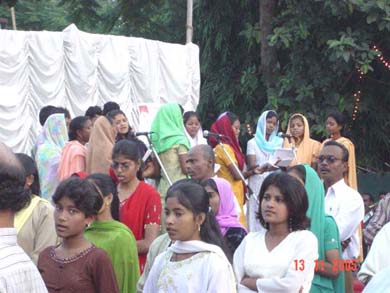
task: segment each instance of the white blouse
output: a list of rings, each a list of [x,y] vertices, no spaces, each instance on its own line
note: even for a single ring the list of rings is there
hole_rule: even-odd
[[[290,233],[285,239],[270,251],[267,249],[265,241],[265,231],[249,233],[244,239],[234,254],[233,266],[238,284],[238,292],[255,292],[240,284],[244,276],[256,278],[257,292],[298,292],[302,287],[304,292],[309,292],[314,275],[315,261],[318,257],[318,242],[316,236],[310,231],[303,230]]]
[[[234,275],[230,264],[224,258],[213,252],[207,251],[199,252],[187,259],[175,262],[171,261],[172,251],[168,250],[157,257],[146,281],[143,292],[149,293],[164,292],[186,293],[187,292],[202,293],[200,292],[227,293],[236,292],[236,285]]]

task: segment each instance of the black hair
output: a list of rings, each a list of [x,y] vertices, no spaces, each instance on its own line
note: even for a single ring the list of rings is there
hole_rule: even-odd
[[[49,116],[55,113],[59,113],[57,111],[57,107],[51,105],[47,105],[47,106],[42,107],[39,112],[39,121],[41,125],[42,126],[43,126]]]
[[[275,111],[272,110],[268,111],[268,112],[266,116],[266,120],[271,118],[276,117],[277,121],[279,119],[277,113]]]
[[[330,140],[324,144],[324,148],[326,146],[335,146],[339,147],[342,151],[342,158],[341,158],[343,162],[348,162],[349,158],[349,154],[348,150],[344,145],[332,140]]]
[[[64,107],[57,107],[58,111],[57,113],[64,113],[66,119],[70,119],[71,118],[70,113],[68,109]]]
[[[102,115],[102,111],[100,107],[98,106],[90,106],[87,110],[85,114],[85,116],[90,117],[88,118],[92,119],[96,116],[98,115]]]
[[[85,125],[85,124],[90,118],[86,116],[79,116],[72,119],[69,128],[69,141],[76,140],[77,140],[77,132],[78,130],[82,130]]]
[[[364,195],[368,195],[370,200],[373,202],[375,202],[374,197],[371,193],[367,192],[363,192],[365,193],[362,193],[362,198]]]
[[[54,203],[57,204],[62,198],[66,197],[73,201],[75,205],[75,207],[84,213],[86,217],[94,215],[97,215],[98,212],[103,203],[103,200],[100,195],[98,191],[92,183],[85,179],[73,176],[61,182],[57,188],[52,198]]]
[[[120,114],[124,116],[126,118],[127,122],[129,120],[128,119],[126,115],[123,111],[119,109],[116,109],[111,111],[106,114],[106,117],[110,117],[114,122],[116,116]],[[132,128],[129,123],[128,124],[129,128],[128,133],[124,134],[122,134],[118,132],[116,139],[117,140],[126,139],[130,137],[134,137],[133,130],[132,132]]]
[[[197,118],[199,122],[201,122],[200,117],[195,111],[188,111],[183,114],[183,123],[186,124],[186,123],[191,117],[195,117]]]
[[[200,185],[204,187],[209,187],[211,188],[219,194],[219,191],[216,183],[214,179],[210,178],[207,179],[200,182]]]
[[[226,114],[229,119],[229,120],[232,125],[235,121],[239,120],[239,117],[235,114],[233,112],[227,111]]]
[[[337,124],[343,128],[345,124],[345,119],[343,114],[339,112],[335,112],[337,111],[333,112],[332,112],[327,115],[327,118],[331,117],[335,120]]]
[[[113,195],[113,199],[111,203],[111,214],[114,220],[120,221],[119,220],[119,206],[120,202],[119,201],[117,190],[115,183],[111,177],[109,175],[101,173],[93,173],[86,178],[87,180],[91,180],[99,188],[103,197],[105,197],[111,194]],[[100,206],[99,211],[101,207],[102,206]]]
[[[17,212],[29,205],[31,198],[31,192],[29,189],[25,189],[25,179],[26,177],[24,169],[21,165],[16,159],[17,164],[8,163],[0,161],[0,211],[10,210],[14,212]]]
[[[228,248],[222,235],[218,224],[214,214],[211,211],[209,200],[209,196],[205,189],[200,184],[193,180],[189,179],[183,179],[178,181],[177,181],[168,189],[165,201],[166,201],[170,198],[176,198],[179,203],[194,214],[194,216],[204,213],[206,217],[200,228],[200,237],[202,241],[219,246],[225,253],[228,259],[231,260],[231,256]]]
[[[310,219],[306,215],[308,207],[308,199],[306,191],[304,187],[299,180],[284,172],[275,172],[266,177],[261,187],[259,195],[259,209],[257,213],[257,217],[262,225],[267,228],[268,224],[265,221],[262,215],[261,210],[262,203],[265,193],[271,185],[279,189],[284,198],[284,201],[287,207],[289,216],[289,224],[292,231],[304,230],[310,227]]]
[[[49,105],[42,108],[39,113],[39,121],[42,127],[44,125],[48,117],[54,114],[59,114],[63,113],[65,117],[65,118],[70,119],[70,113],[66,108],[62,107],[57,107],[50,105]]]
[[[113,159],[118,155],[122,155],[128,159],[136,162],[140,161],[141,157],[139,150],[138,145],[136,142],[125,140],[121,140],[117,142],[116,142],[113,148],[112,155],[112,159]]]
[[[40,189],[39,176],[36,164],[34,160],[29,156],[23,153],[16,153],[15,155],[20,162],[24,168],[25,172],[25,178],[27,178],[27,176],[33,175],[34,179],[33,183],[30,187],[31,192],[35,195],[40,196]]]
[[[104,116],[109,112],[113,110],[119,110],[120,108],[119,104],[118,104],[115,102],[110,101],[104,104],[102,113]]]
[[[291,167],[287,169],[287,173],[294,172],[296,173],[305,185],[306,181],[306,171],[305,167],[301,164],[300,165],[296,165]]]

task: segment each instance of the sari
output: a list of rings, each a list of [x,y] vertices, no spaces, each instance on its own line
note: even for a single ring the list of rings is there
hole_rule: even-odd
[[[318,242],[318,260],[326,261],[326,256],[325,254],[327,249],[339,249],[340,258],[342,255],[337,226],[333,218],[325,215],[325,192],[323,184],[314,169],[304,163],[305,172],[306,170],[305,188],[308,197],[309,205],[306,215],[310,218],[311,222],[310,229],[311,232],[316,235]],[[310,292],[345,292],[343,291],[334,291],[335,286],[338,288],[342,287],[344,290],[344,272],[340,272],[338,278],[334,279],[328,278],[315,273]],[[330,234],[330,240],[325,236]]]
[[[86,163],[86,171],[88,174],[95,173],[100,173],[109,174],[109,170],[112,162],[111,158],[112,156],[112,150],[115,143],[115,131],[109,120],[105,116],[101,116],[96,120],[92,129],[88,146],[87,150]]]
[[[304,125],[304,132],[302,140],[299,145],[295,145],[294,140],[295,139],[291,139],[291,145],[288,140],[285,140],[283,147],[286,148],[294,147],[296,151],[296,156],[294,160],[289,165],[292,166],[299,164],[307,164],[311,166],[316,162],[316,158],[321,150],[321,146],[320,142],[310,138],[310,128],[306,117],[301,114],[297,113],[291,116],[289,120],[288,127],[286,133],[291,135],[290,124],[293,118],[299,117],[303,119]]]
[[[147,225],[155,224],[160,225],[161,219],[161,205],[159,193],[150,185],[142,181],[140,181],[135,191],[124,201],[120,205],[120,221],[128,227],[132,232],[136,240],[140,240],[144,239],[145,229]],[[142,274],[146,261],[146,253],[139,253],[138,256],[140,271]]]
[[[62,152],[60,163],[58,169],[58,177],[61,181],[70,177],[72,174],[80,172],[85,172],[86,168],[86,147],[76,140],[74,140],[66,143],[64,148]]]
[[[39,139],[35,156],[35,160],[37,165],[41,190],[41,196],[46,199],[50,200],[56,189],[59,183],[57,176],[58,167],[60,162],[62,151],[68,138],[68,136],[64,114],[54,114],[49,116],[44,125]]]
[[[95,221],[88,227],[86,229],[84,234],[86,239],[93,243],[97,247],[105,250],[112,262],[120,292],[136,292],[136,285],[139,278],[138,253],[137,255],[136,241],[131,231],[126,226],[119,222],[115,221]]]
[[[230,183],[237,200],[240,207],[240,211],[239,220],[242,225],[246,227],[246,221],[243,207],[245,200],[244,192],[245,192],[244,182],[240,179],[235,179],[229,169],[229,165],[234,164],[242,171],[244,168],[245,158],[242,152],[237,139],[234,133],[228,116],[224,112],[212,125],[210,131],[222,134],[221,141],[225,150],[233,160],[233,163],[225,153],[221,145],[217,143],[216,139],[210,136],[210,145],[214,148],[215,156],[215,163],[221,166],[217,172],[217,176],[226,179]]]

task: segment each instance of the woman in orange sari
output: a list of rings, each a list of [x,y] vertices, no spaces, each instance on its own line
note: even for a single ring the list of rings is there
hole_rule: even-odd
[[[345,146],[349,152],[348,167],[347,173],[343,176],[347,185],[356,190],[358,189],[357,182],[356,167],[355,152],[355,148],[353,142],[347,138],[342,136],[342,131],[345,123],[344,118],[342,114],[338,112],[334,112],[327,116],[326,125],[326,129],[330,137],[323,142],[322,147],[327,141],[333,140]]]
[[[215,156],[215,161],[220,167],[216,176],[226,179],[231,185],[234,194],[240,207],[240,211],[239,220],[242,225],[246,227],[246,219],[243,210],[243,206],[245,201],[244,194],[244,184],[239,174],[236,170],[233,164],[234,163],[245,177],[249,177],[249,175],[254,175],[253,171],[248,173],[252,174],[246,174],[248,172],[244,172],[245,157],[241,150],[238,139],[240,131],[240,122],[237,115],[231,112],[225,112],[219,116],[219,117],[211,126],[211,131],[222,135],[221,140],[223,146],[217,142],[217,140],[211,137],[210,140],[210,145],[214,148]],[[226,152],[224,152],[224,148]]]
[[[296,152],[296,158],[289,164],[292,166],[299,164],[307,164],[311,166],[315,165],[317,155],[319,154],[321,147],[320,142],[310,138],[310,131],[309,124],[306,117],[302,114],[296,113],[291,116],[289,120],[288,127],[286,133],[291,136],[291,142],[286,139],[282,147],[286,148],[293,147]]]

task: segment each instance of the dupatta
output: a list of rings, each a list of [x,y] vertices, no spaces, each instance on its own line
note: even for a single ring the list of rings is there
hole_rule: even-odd
[[[109,120],[104,116],[100,116],[95,122],[91,132],[89,143],[87,148],[86,165],[86,171],[88,174],[95,173],[100,173],[109,174],[109,170],[111,165],[112,159],[111,161],[113,147],[115,143],[115,131]]]
[[[243,228],[246,232],[246,229],[239,223],[238,219],[238,215],[235,207],[234,198],[235,197],[230,184],[226,179],[220,178],[216,177],[211,179],[215,181],[217,186],[220,199],[219,209],[216,218],[223,236],[225,235],[229,228],[236,227]]]
[[[320,152],[321,146],[320,142],[317,141],[310,138],[310,129],[309,124],[306,117],[300,113],[296,113],[291,116],[289,120],[288,127],[286,133],[291,135],[290,123],[294,118],[299,117],[303,120],[304,124],[304,131],[303,138],[299,145],[300,146],[296,146],[296,159],[293,160],[290,165],[291,166],[299,164],[305,164],[312,165],[316,155]],[[290,147],[290,143],[287,141],[285,141],[283,147],[288,148]],[[292,144],[294,144],[292,139]]]
[[[239,170],[243,170],[245,159],[244,155],[241,150],[239,143],[233,131],[231,123],[226,113],[221,114],[218,118],[211,126],[211,131],[217,133],[221,134],[226,137],[221,137],[221,142],[230,146],[233,150],[238,163]],[[218,144],[217,139],[210,137],[210,144],[214,149]]]
[[[179,104],[175,103],[169,103],[162,106],[157,113],[152,123],[151,128],[153,135],[151,135],[151,139],[155,146],[157,153],[161,153],[172,148],[172,146],[177,145],[184,145],[187,149],[190,149],[190,143],[188,139],[185,134],[183,120]]]
[[[271,110],[272,111],[266,111],[262,113],[258,120],[255,136],[255,139],[257,147],[261,150],[267,153],[272,153],[274,152],[276,148],[280,148],[281,147],[283,143],[283,139],[277,136],[278,131],[279,127],[279,120],[277,124],[277,125],[269,137],[269,139],[267,142],[266,138],[266,118],[269,112],[274,112],[276,115],[276,112]]]
[[[59,183],[57,176],[57,172],[61,157],[61,154],[66,142],[68,141],[68,134],[66,126],[65,117],[63,113],[59,114],[54,114],[49,116],[45,123],[37,145],[37,150],[35,155],[35,159],[39,174],[39,178],[41,189],[41,194],[43,198],[50,199]]]
[[[325,218],[328,217],[328,221],[335,220],[331,217],[325,215],[325,190],[322,182],[313,168],[306,164],[303,164],[306,172],[305,187],[308,196],[309,206],[306,214],[311,220],[310,231],[314,233],[318,240],[318,260],[326,260],[325,251],[325,225],[326,221]],[[343,272],[340,272],[339,277],[335,279],[327,278],[316,273],[314,276],[312,283],[316,285],[316,289],[320,288],[328,290],[329,293],[335,288],[343,288],[344,281]],[[340,257],[342,256],[341,249],[339,249]],[[316,292],[316,290],[311,290],[311,292]],[[339,239],[335,239],[340,243]],[[338,290],[333,292],[339,292]]]

